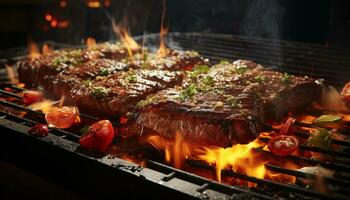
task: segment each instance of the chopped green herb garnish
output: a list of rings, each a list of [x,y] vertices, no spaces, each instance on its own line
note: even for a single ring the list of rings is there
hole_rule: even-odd
[[[238,74],[242,74],[246,72],[248,69],[248,67],[244,65],[240,65],[235,68],[237,69],[235,69]]]
[[[90,87],[92,85],[92,81],[90,80],[84,80],[81,82],[85,85],[83,86]]]
[[[72,59],[64,55],[63,55],[53,58],[51,62],[52,66],[56,68],[63,64],[75,64],[75,63],[74,59]]]
[[[293,76],[288,74],[286,71],[284,74],[283,72],[282,78],[281,78],[283,82],[287,84],[291,82]]]
[[[205,65],[196,65],[193,70],[193,71],[189,73],[192,78],[196,78],[198,75],[207,73],[209,70],[210,69],[209,66]]]
[[[101,76],[105,76],[109,75],[109,70],[106,68],[101,68],[99,71],[99,75]]]
[[[331,148],[332,140],[332,136],[330,132],[327,129],[323,128],[319,128],[315,131],[310,133],[310,135],[308,141],[308,145],[315,147],[317,147],[325,149],[329,149]]]
[[[94,87],[92,90],[91,94],[96,98],[100,98],[108,94],[109,90],[103,87]]]
[[[126,78],[130,83],[135,83],[137,80],[137,76],[134,74],[132,74],[130,75]]]
[[[238,100],[233,96],[232,96],[228,98],[227,97],[226,102],[233,108],[241,107],[241,106]]]
[[[214,78],[210,76],[207,76],[203,78],[202,81],[204,84],[209,85],[213,85],[214,83]]]
[[[220,60],[219,64],[222,65],[230,64],[229,63],[229,61],[225,60]]]
[[[189,98],[193,96],[197,93],[198,93],[198,90],[196,86],[192,84],[192,85],[189,86],[180,93],[179,98],[182,101],[184,101]]]
[[[136,107],[141,108],[149,105],[153,102],[154,102],[156,98],[154,97],[156,96],[148,96],[147,98],[138,102]]]
[[[261,75],[257,76],[256,75],[255,80],[256,82],[261,83],[265,81],[265,77]]]

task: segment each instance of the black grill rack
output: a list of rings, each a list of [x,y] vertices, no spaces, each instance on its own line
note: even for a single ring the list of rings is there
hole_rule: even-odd
[[[1,99],[0,104],[1,108],[0,115],[1,132],[3,137],[0,141],[0,155],[2,159],[53,180],[58,183],[89,197],[115,196],[121,193],[136,197],[168,198],[233,199],[302,199],[306,198],[317,199],[347,199],[350,194],[350,141],[333,139],[332,143],[340,146],[344,151],[326,150],[301,144],[300,150],[316,152],[334,157],[335,162],[329,162],[290,155],[284,158],[287,161],[313,166],[319,166],[336,171],[335,177],[321,177],[326,185],[332,188],[332,193],[323,193],[316,190],[309,189],[299,184],[288,184],[264,179],[260,179],[228,170],[223,170],[221,175],[255,183],[259,186],[252,188],[225,185],[169,166],[155,160],[148,160],[145,168],[119,158],[100,155],[90,155],[78,146],[79,133],[57,129],[52,129],[48,137],[42,138],[37,138],[27,134],[28,129],[41,121],[44,115],[40,112],[31,110],[14,101],[12,102]],[[299,71],[284,65],[279,65],[286,61],[300,68],[303,75],[311,75],[322,77],[327,70],[335,74],[326,73],[329,82],[340,84],[346,80],[345,71],[340,79],[331,79],[338,72],[333,68],[327,68],[326,59],[319,63],[326,71],[321,67],[317,70],[304,63],[317,63],[317,60],[313,60],[309,57],[316,57],[315,53],[320,53],[319,58],[331,58],[336,55],[340,58],[336,61],[342,63],[349,58],[338,55],[348,55],[348,51],[344,49],[325,49],[320,46],[297,43],[270,41],[263,39],[234,36],[191,33],[182,34],[178,33],[172,33],[167,36],[168,43],[172,48],[191,49],[198,51],[205,57],[209,57],[214,62],[223,59],[240,59],[247,58],[259,62],[261,57],[261,63],[272,65],[281,70],[293,73]],[[293,176],[307,181],[318,181],[320,177],[299,171],[283,168],[270,164],[264,165],[268,170]],[[3,81],[0,85],[0,97],[10,97],[20,100],[21,96],[15,93],[25,90],[14,85],[6,83],[6,77],[1,77]],[[140,41],[144,39],[150,48],[157,44],[159,35],[155,34],[136,38]],[[186,164],[213,172],[214,168],[196,160],[187,160]],[[30,113],[29,117],[21,117],[6,112],[5,108],[9,108]],[[277,42],[283,58],[267,57],[277,51],[275,47]],[[339,133],[350,138],[350,124],[346,124],[344,129]],[[307,137],[307,132],[297,131],[297,137]],[[81,114],[81,117],[96,120],[93,116]],[[304,55],[303,61],[296,55],[306,52],[310,52]],[[277,157],[269,152],[263,151],[268,156]],[[311,126],[299,122],[297,126]],[[307,113],[315,116],[320,113]],[[275,63],[278,58],[282,63]],[[290,54],[285,55],[287,52],[295,52]],[[11,88],[10,92],[4,88]],[[264,52],[260,56],[258,52]],[[13,60],[18,59],[14,55]],[[345,64],[341,67],[350,66]]]

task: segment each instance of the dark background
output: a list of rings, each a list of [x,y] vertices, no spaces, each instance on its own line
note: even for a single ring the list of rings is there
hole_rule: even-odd
[[[350,1],[345,0],[223,0],[168,0],[167,3],[170,31],[177,32],[210,32],[253,36],[305,42],[350,47]],[[74,44],[81,44],[86,37],[94,37],[98,41],[103,41],[115,39],[115,35],[111,27],[111,19],[114,18],[117,22],[126,24],[134,36],[152,32],[159,32],[162,4],[162,0],[131,0],[127,1],[117,0],[53,0],[49,1],[39,0],[0,0],[0,48],[5,49],[13,47],[26,45],[29,38],[37,42],[52,40],[59,42]],[[98,8],[89,8],[89,2],[100,3]],[[56,24],[44,18],[47,14],[56,20]]]

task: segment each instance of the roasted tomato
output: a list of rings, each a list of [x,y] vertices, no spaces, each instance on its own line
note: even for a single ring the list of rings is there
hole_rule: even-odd
[[[91,125],[85,134],[81,136],[79,142],[82,147],[89,149],[96,150],[103,153],[106,152],[106,151],[108,147],[111,143],[113,139],[114,135],[114,129],[110,121],[108,120],[101,120]]]
[[[64,107],[54,107],[50,108],[48,112],[46,113],[45,118],[47,122],[50,126],[53,126],[59,128],[68,128],[74,124],[79,116],[78,108],[74,107],[62,106]]]
[[[343,88],[341,94],[346,101],[350,101],[350,82],[348,82]]]
[[[48,135],[48,130],[49,132],[48,126],[43,124],[39,124],[32,127],[32,128],[28,130],[28,133],[32,135],[40,137],[44,137]]]
[[[281,136],[276,136],[270,139],[270,140],[268,143],[268,147],[271,152],[277,155],[281,156],[285,156],[289,155],[298,149],[299,143],[298,139],[293,136],[279,135]]]
[[[23,102],[25,105],[29,105],[43,100],[43,96],[41,92],[37,91],[27,90],[29,91],[24,91],[23,94]]]

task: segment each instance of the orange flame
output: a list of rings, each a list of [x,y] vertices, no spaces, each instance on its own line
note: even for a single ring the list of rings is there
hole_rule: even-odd
[[[180,133],[176,133],[174,140],[164,138],[160,136],[153,135],[148,137],[146,140],[157,149],[164,151],[166,163],[174,164],[172,165],[177,168],[182,168],[185,160],[190,157],[194,152],[196,148],[192,145],[184,140],[184,139]]]
[[[45,99],[42,101],[34,103],[28,106],[28,108],[29,108],[36,111],[37,110],[38,110],[42,111],[45,115],[52,107],[56,107],[54,106],[58,105],[58,107],[62,107],[65,99],[65,98],[64,94],[60,99],[60,100],[55,101],[47,99]]]
[[[29,40],[28,44],[29,58],[35,59],[33,58],[39,58],[41,56],[40,51],[37,45],[31,40]]]
[[[164,39],[165,35],[168,33],[169,27],[165,24],[166,10],[166,0],[163,0],[163,8],[161,21],[160,38],[160,44],[159,48],[157,52],[157,55],[162,58],[167,56],[169,53],[169,49],[166,47]]]
[[[115,23],[114,19],[112,19],[112,26],[115,33],[119,36],[128,52],[129,56],[132,57],[134,51],[140,48],[136,41],[132,38],[128,32],[124,26],[124,28],[120,26]]]
[[[7,74],[9,79],[12,84],[16,84],[19,83],[18,79],[16,78],[15,71],[13,67],[14,66],[7,65],[7,64],[5,65],[6,67]]]
[[[205,161],[212,165],[215,165],[216,171],[217,180],[221,183],[221,173],[222,169],[231,169],[236,172],[238,171],[257,178],[264,178],[266,171],[265,164],[267,161],[260,158],[256,155],[261,155],[251,150],[262,147],[266,144],[258,139],[257,139],[252,142],[248,144],[237,144],[232,147],[228,148],[217,148],[219,147],[211,148],[204,148],[206,149],[203,155],[199,155],[200,159]],[[249,186],[253,186],[255,185],[249,182]]]
[[[46,99],[47,100],[45,100],[38,102],[32,104],[27,107],[29,108],[36,111],[37,110],[39,110],[43,112],[44,114],[48,113],[50,109],[60,102],[60,100],[58,101],[54,101]]]
[[[90,37],[89,36],[86,40],[87,49],[90,50],[97,48],[96,47],[96,40],[94,38]]]
[[[49,45],[45,43],[42,48],[42,54],[45,55],[50,54],[54,51],[53,50]]]

